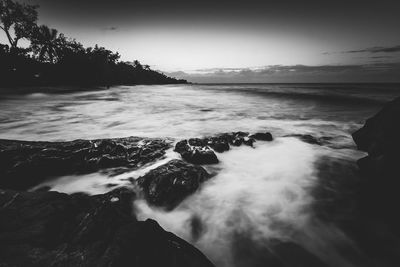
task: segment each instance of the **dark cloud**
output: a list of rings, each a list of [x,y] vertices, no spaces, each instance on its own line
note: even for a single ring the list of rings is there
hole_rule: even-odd
[[[386,46],[388,47],[378,46],[361,49],[355,50],[350,50],[338,52],[325,52],[321,54],[326,55],[339,54],[356,53],[393,53],[400,52],[400,45],[397,45],[393,46]]]
[[[380,46],[372,47],[364,49],[356,50],[344,51],[344,53],[391,53],[400,52],[400,45],[395,45],[397,46],[384,47]]]

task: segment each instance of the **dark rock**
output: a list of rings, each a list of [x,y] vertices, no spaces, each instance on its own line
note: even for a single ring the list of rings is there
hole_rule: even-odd
[[[188,140],[183,140],[178,142],[175,147],[175,151],[181,154],[182,158],[191,163],[198,164],[214,164],[219,162],[219,161],[213,150],[208,146],[204,144],[202,139],[190,139]]]
[[[399,192],[400,184],[400,159],[399,155],[400,147],[400,97],[388,103],[375,115],[367,120],[364,126],[352,135],[358,149],[369,153],[368,155],[358,160],[357,164],[360,171],[360,181],[357,192],[357,210],[352,214],[356,214],[354,221],[351,225],[351,234],[358,243],[359,246],[370,254],[377,266],[400,266],[399,247],[400,249],[400,231],[399,227],[400,221],[400,216],[398,212],[400,205],[400,196]]]
[[[253,145],[256,140],[253,138],[244,138],[243,142],[245,145],[253,147]]]
[[[204,181],[206,181],[210,176],[205,169],[199,166],[193,165],[180,160],[172,160],[167,163],[157,168],[150,171],[143,176],[137,179],[137,183],[143,190],[146,200],[153,205],[164,207],[168,209],[172,209],[188,196],[196,191]]]
[[[368,156],[361,159],[358,162],[362,177],[362,183],[360,187],[362,205],[365,213],[376,212],[375,216],[383,218],[389,223],[394,226],[400,224],[400,218],[394,210],[399,210],[400,196],[397,191],[400,186],[400,159],[399,155],[400,147],[400,97],[386,104],[383,109],[374,116],[368,119],[363,127],[351,135],[360,150],[368,152]],[[400,229],[399,231],[396,226],[396,231],[400,233]],[[372,199],[371,195],[375,195]]]
[[[0,140],[0,188],[15,189],[27,189],[49,177],[73,174],[79,174],[97,171],[105,168],[118,167],[123,170],[127,171],[160,158],[165,154],[165,150],[170,147],[170,143],[164,140],[133,137],[126,138],[105,139],[97,140],[78,140],[67,142],[36,142],[5,140]]]
[[[211,137],[206,139],[207,143],[207,145],[216,151],[216,152],[221,153],[229,150],[230,149],[229,145],[229,141],[225,138],[221,137]]]
[[[400,97],[399,97],[385,105],[385,107],[374,116],[368,119],[363,127],[352,134],[353,138],[359,149],[368,153],[374,157],[385,154],[392,154],[399,151],[400,145]]]
[[[145,267],[172,266],[176,267],[197,266],[214,266],[211,262],[198,250],[173,234],[165,231],[154,220],[137,221],[133,214],[131,205],[134,195],[130,190],[122,188],[102,195],[92,196],[81,194],[70,195],[54,192],[32,192],[0,191],[0,266],[141,266]]]
[[[251,138],[256,139],[254,140],[268,141],[272,141],[273,139],[272,134],[268,132],[264,132],[266,133],[256,133],[252,135],[248,136]]]

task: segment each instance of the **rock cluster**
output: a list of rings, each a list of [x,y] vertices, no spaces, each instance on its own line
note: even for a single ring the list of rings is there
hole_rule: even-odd
[[[272,135],[269,133],[257,133],[249,136],[249,133],[245,132],[234,132],[232,133],[225,133],[217,136],[211,137],[202,138],[202,139],[197,138],[193,138],[186,140],[182,140],[178,142],[175,146],[175,151],[179,153],[185,161],[195,164],[215,164],[219,162],[219,161],[214,151],[220,153],[230,150],[230,145],[235,146],[240,146],[243,144],[252,147],[254,142],[257,140],[266,141],[272,141]]]
[[[0,188],[7,189],[25,190],[47,178],[54,176],[92,172],[111,167],[118,167],[128,169],[136,168],[161,157],[165,154],[165,150],[170,147],[170,143],[165,140],[159,139],[147,139],[135,137],[130,137],[126,138],[105,139],[93,140],[77,140],[69,142],[35,142],[4,140],[0,140]]]

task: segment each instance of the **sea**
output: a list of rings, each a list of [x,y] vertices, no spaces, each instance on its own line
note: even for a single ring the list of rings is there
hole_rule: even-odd
[[[367,154],[357,150],[350,134],[358,129],[386,103],[400,95],[400,84],[189,84],[178,85],[114,86],[110,88],[92,88],[85,90],[72,90],[49,87],[19,90],[8,89],[0,93],[0,138],[36,141],[61,141],[134,136],[167,138],[176,142],[185,138],[211,136],[221,133],[237,131],[251,132],[271,132],[274,138],[272,142],[256,141],[254,148],[245,146],[235,147],[224,153],[216,153],[221,162],[216,165],[204,165],[205,169],[213,174],[213,178],[203,184],[200,189],[171,211],[150,206],[142,199],[134,200],[133,211],[140,220],[155,219],[161,226],[196,246],[218,267],[265,266],[271,255],[275,255],[288,266],[295,266],[306,257],[314,258],[328,266],[367,266],[371,260],[342,228],[341,224],[352,216],[351,197],[346,190],[358,182],[356,161]],[[111,176],[104,172],[56,177],[36,186],[32,190],[47,185],[53,190],[68,193],[84,192],[91,195],[104,193],[120,186],[130,186],[127,177],[136,178],[172,159],[181,157],[170,148],[164,158],[127,173]],[[297,135],[310,135],[324,142],[320,145],[305,142]],[[288,257],[275,244],[290,244],[294,256]]]

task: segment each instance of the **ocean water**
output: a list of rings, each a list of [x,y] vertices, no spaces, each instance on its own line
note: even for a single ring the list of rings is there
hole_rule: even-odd
[[[357,181],[355,160],[364,156],[364,152],[357,151],[350,134],[362,126],[366,119],[374,114],[387,102],[400,95],[400,85],[390,84],[238,84],[231,85],[118,86],[105,90],[96,90],[81,92],[51,93],[48,88],[23,95],[4,94],[0,96],[0,138],[27,140],[66,140],[132,136],[155,137],[168,137],[178,141],[183,138],[207,136],[230,131],[245,131],[249,132],[268,131],[275,137],[273,142],[256,142],[255,147],[236,147],[225,153],[217,153],[221,164],[204,167],[215,176],[207,182],[195,193],[170,212],[150,206],[143,200],[139,199],[134,202],[134,211],[140,219],[153,218],[165,228],[195,245],[219,267],[264,266],[271,261],[272,254],[288,266],[335,266],[368,266],[371,261],[341,229],[340,222],[351,216],[351,201],[343,190]],[[170,148],[164,158],[134,171],[110,177],[103,173],[57,177],[35,187],[47,185],[54,190],[68,193],[83,192],[90,194],[104,193],[118,186],[129,186],[128,177],[136,178],[179,155]],[[327,141],[322,146],[305,143],[291,134],[309,134]],[[285,257],[285,251],[275,249],[277,244],[292,244],[291,257]],[[305,265],[298,265],[306,258],[318,259],[319,263],[312,262]],[[116,186],[109,187],[110,182]]]

